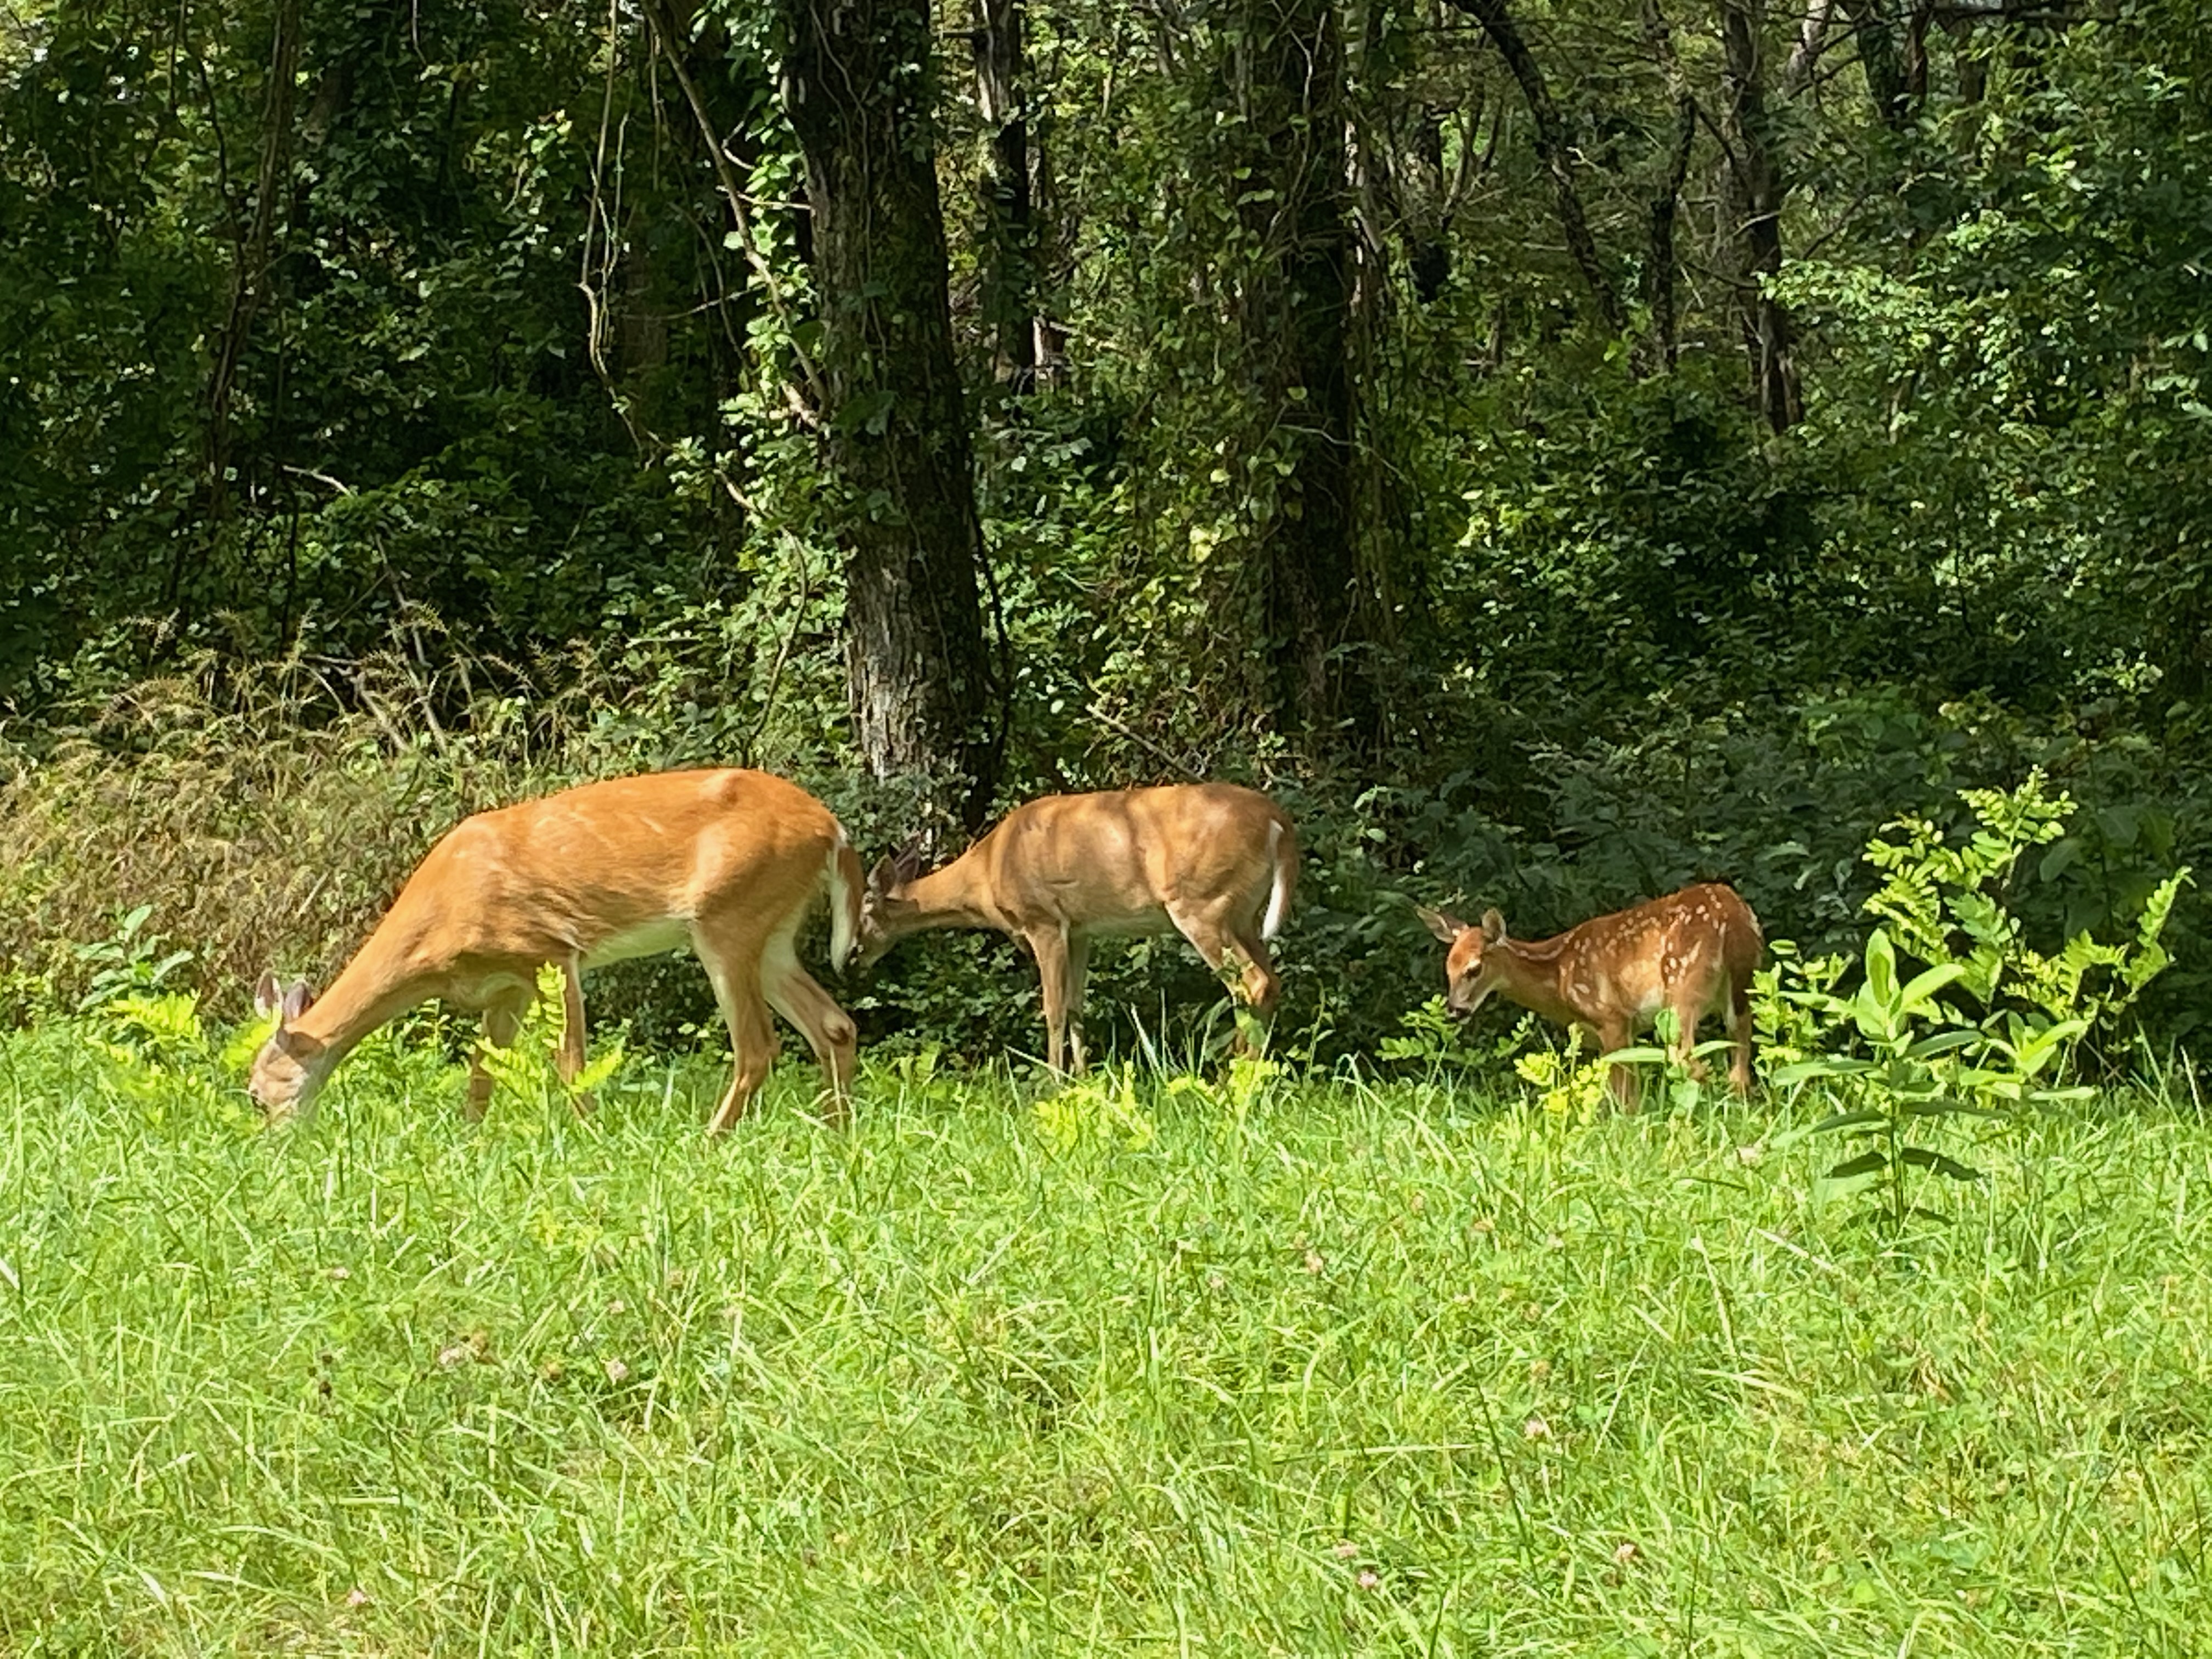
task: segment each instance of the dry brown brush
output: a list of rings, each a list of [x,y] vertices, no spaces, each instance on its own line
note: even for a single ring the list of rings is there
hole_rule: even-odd
[[[470,811],[625,766],[625,757],[592,738],[571,696],[469,700],[463,720],[440,720],[441,689],[396,659],[352,667],[341,684],[297,665],[239,684],[207,668],[135,684],[42,737],[40,753],[19,740],[0,746],[0,1023],[15,1023],[82,997],[94,966],[82,947],[115,937],[122,917],[140,903],[152,907],[139,936],[192,954],[166,982],[198,992],[212,1013],[242,1016],[253,980],[264,967],[305,973],[319,983],[358,942],[434,838]]]

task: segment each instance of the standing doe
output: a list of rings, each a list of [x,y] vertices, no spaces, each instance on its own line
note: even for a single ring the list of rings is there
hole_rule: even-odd
[[[1424,907],[1419,912],[1435,936],[1450,946],[1446,964],[1449,1006],[1456,1012],[1473,1013],[1492,991],[1549,1019],[1592,1030],[1603,1053],[1621,1049],[1663,1009],[1672,1009],[1677,1024],[1669,1054],[1697,1077],[1705,1073],[1692,1053],[1700,1019],[1719,1012],[1735,1045],[1729,1075],[1740,1097],[1751,1090],[1753,1043],[1748,982],[1762,956],[1763,939],[1757,919],[1744,900],[1726,884],[1706,883],[1586,922],[1538,943],[1510,939],[1498,910],[1487,910],[1479,928]],[[1623,1110],[1634,1111],[1637,1082],[1626,1066],[1610,1068],[1609,1087]]]
[[[757,771],[726,769],[654,774],[593,783],[465,819],[423,858],[375,929],[319,1000],[301,981],[281,992],[264,974],[256,1003],[282,1011],[282,1024],[256,1059],[248,1088],[272,1121],[307,1110],[329,1073],[366,1035],[431,998],[481,1013],[485,1040],[502,1048],[512,1042],[535,993],[538,969],[556,964],[563,973],[565,1027],[558,1068],[572,1082],[584,1066],[585,1030],[580,976],[586,967],[691,945],[709,976],[732,1039],[736,1071],[709,1127],[722,1133],[748,1108],[776,1055],[771,1006],[804,1034],[827,1074],[834,1118],[846,1117],[856,1036],[854,1024],[797,961],[794,936],[814,901],[826,890],[830,902],[832,964],[841,968],[852,950],[860,917],[860,866],[836,817],[797,785]],[[491,1078],[472,1056],[467,1113],[480,1117],[491,1091]]]
[[[995,928],[1026,943],[1039,964],[1050,1068],[1058,1073],[1067,1049],[1079,1073],[1086,1064],[1080,1017],[1093,939],[1181,933],[1217,974],[1232,959],[1240,965],[1243,997],[1264,1030],[1278,1000],[1279,984],[1266,949],[1286,916],[1297,875],[1297,840],[1290,817],[1262,793],[1223,782],[1044,797],[1016,809],[954,862],[924,876],[911,855],[882,861],[869,876],[860,930],[860,961],[869,967],[901,938],[943,927]]]

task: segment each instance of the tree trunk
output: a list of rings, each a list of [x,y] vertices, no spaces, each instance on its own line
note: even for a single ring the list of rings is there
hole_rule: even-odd
[[[1237,185],[1239,215],[1256,251],[1241,296],[1240,323],[1255,415],[1272,429],[1273,503],[1257,532],[1277,724],[1330,750],[1345,736],[1357,747],[1373,738],[1376,716],[1369,664],[1345,649],[1362,641],[1370,607],[1362,600],[1351,521],[1352,397],[1347,368],[1352,253],[1343,95],[1343,53],[1333,0],[1249,0],[1231,74],[1244,114],[1249,181]]]
[[[1398,291],[1391,278],[1391,226],[1399,227],[1407,247],[1407,270],[1425,304],[1435,299],[1450,269],[1444,240],[1442,112],[1433,106],[1419,106],[1408,144],[1395,145],[1384,113],[1395,100],[1388,84],[1385,4],[1375,0],[1351,14],[1361,21],[1359,55],[1349,64],[1346,83],[1348,187],[1355,208],[1345,347],[1349,397],[1348,534],[1356,566],[1357,635],[1368,656],[1364,665],[1370,736],[1377,745],[1391,740],[1390,710],[1405,701],[1387,695],[1403,632],[1426,607],[1422,575],[1410,555],[1416,545],[1411,501],[1401,483],[1413,469],[1398,424],[1388,418],[1396,368],[1390,349]]]
[[[1620,301],[1604,270],[1582,204],[1566,130],[1540,71],[1504,0],[1449,0],[1455,8],[1475,18],[1504,60],[1529,106],[1537,151],[1553,182],[1558,214],[1571,256],[1590,290],[1607,331],[1618,337],[1627,333],[1627,322]]]
[[[1910,126],[1917,112],[1917,100],[1897,37],[1895,22],[1887,0],[1843,0],[1852,25],[1859,62],[1870,100],[1885,127],[1894,133]]]
[[[1826,35],[1833,9],[1832,0],[1807,0],[1806,11],[1800,23],[1798,41],[1786,61],[1780,87],[1785,97],[1794,97],[1811,82],[1826,44]]]
[[[928,0],[781,0],[788,46],[783,68],[785,102],[805,158],[821,327],[822,437],[830,480],[826,509],[847,557],[848,672],[860,747],[877,778],[924,777],[931,805],[974,830],[984,821],[997,781],[1005,732],[991,728],[1000,689],[986,646],[978,592],[984,553],[974,495],[972,434],[952,349],[945,231],[934,167],[931,28]]]
[[[1409,204],[1407,264],[1416,295],[1424,305],[1433,304],[1442,295],[1451,274],[1451,253],[1443,210],[1446,191],[1442,110],[1433,105],[1423,105],[1417,120],[1413,143],[1406,159],[1419,178],[1419,199]]]
[[[1778,434],[1802,418],[1802,395],[1792,356],[1792,329],[1785,308],[1767,289],[1765,281],[1780,271],[1783,258],[1780,218],[1786,187],[1778,162],[1778,145],[1765,105],[1757,0],[1723,0],[1723,29],[1727,96],[1724,114],[1732,153],[1728,193],[1740,245],[1740,298],[1743,331],[1756,401],[1771,429]]]
[[[1679,356],[1676,287],[1679,264],[1675,246],[1675,229],[1681,192],[1686,185],[1696,131],[1697,107],[1674,52],[1670,28],[1655,0],[1644,0],[1644,27],[1646,41],[1663,71],[1675,112],[1674,131],[1668,155],[1668,170],[1649,204],[1649,256],[1644,285],[1652,333],[1643,354],[1646,367],[1653,372],[1673,372]]]
[[[976,25],[972,34],[979,111],[990,138],[990,157],[983,191],[987,259],[981,312],[993,338],[994,376],[1018,395],[1031,390],[1036,378],[1037,350],[1035,307],[1038,255],[1031,166],[1031,137],[1024,102],[1025,71],[1021,0],[976,0]]]

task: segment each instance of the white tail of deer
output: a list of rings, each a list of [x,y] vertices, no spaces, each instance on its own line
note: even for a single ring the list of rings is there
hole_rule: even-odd
[[[690,944],[708,974],[732,1040],[736,1073],[710,1124],[723,1132],[748,1108],[777,1052],[770,1008],[801,1030],[826,1073],[835,1118],[846,1116],[856,1035],[854,1023],[798,963],[793,939],[813,902],[826,890],[830,902],[832,965],[842,968],[860,924],[860,866],[837,820],[817,799],[785,780],[746,769],[669,772],[594,783],[467,818],[430,849],[370,936],[319,1000],[298,983],[281,993],[264,974],[256,1003],[282,1011],[282,1024],[256,1059],[248,1088],[272,1120],[306,1111],[332,1069],[365,1036],[431,998],[481,1013],[486,1040],[501,1048],[513,1042],[544,965],[558,965],[564,977],[565,1028],[558,1066],[572,1081],[584,1065],[583,969]],[[468,1113],[481,1116],[492,1085],[480,1061],[471,1061]]]
[[[1669,1048],[1676,1061],[1703,1075],[1691,1052],[1701,1018],[1719,1012],[1735,1045],[1729,1076],[1740,1096],[1751,1089],[1753,1041],[1748,984],[1764,951],[1761,928],[1748,905],[1730,886],[1711,882],[1590,921],[1539,943],[1510,939],[1498,910],[1486,912],[1479,928],[1425,908],[1419,912],[1434,935],[1447,944],[1448,1003],[1456,1012],[1472,1013],[1493,992],[1551,1020],[1591,1029],[1603,1052],[1621,1049],[1664,1008],[1674,1011],[1677,1030]],[[1607,1081],[1624,1111],[1636,1109],[1636,1082],[1626,1066],[1614,1065]]]
[[[870,875],[860,927],[860,963],[870,966],[899,939],[920,931],[946,927],[995,928],[1026,943],[1038,962],[1048,1033],[1048,1064],[1057,1072],[1069,1049],[1077,1072],[1086,1063],[1080,1019],[1091,945],[1096,937],[1182,933],[1214,971],[1237,963],[1243,999],[1264,1028],[1273,1012],[1280,988],[1266,946],[1285,921],[1297,877],[1298,842],[1290,817],[1264,795],[1235,785],[1208,783],[1048,797],[1019,806],[952,864],[922,876],[909,860],[884,860]]]

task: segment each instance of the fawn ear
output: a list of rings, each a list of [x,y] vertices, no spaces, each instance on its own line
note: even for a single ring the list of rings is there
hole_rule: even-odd
[[[1482,934],[1486,944],[1496,944],[1506,939],[1506,927],[1501,913],[1494,908],[1485,911],[1481,922]]]
[[[1417,905],[1417,913],[1435,938],[1448,945],[1452,943],[1467,929],[1465,924],[1449,914]]]
[[[257,1016],[264,1016],[277,1010],[280,1004],[281,994],[273,972],[264,969],[255,984],[252,998],[252,1005]]]

